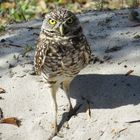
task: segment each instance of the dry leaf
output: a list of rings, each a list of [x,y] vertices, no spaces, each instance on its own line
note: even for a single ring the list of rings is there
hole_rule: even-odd
[[[115,128],[111,130],[111,133],[116,134],[117,132],[117,128],[116,130]]]
[[[1,4],[1,8],[2,7],[6,9],[10,9],[15,7],[17,5],[13,2],[4,2]]]
[[[15,117],[11,117],[9,118],[4,118],[0,120],[0,123],[3,123],[15,125],[19,127],[21,125],[21,121],[19,120]]]
[[[0,87],[0,94],[3,93],[7,92],[4,90],[6,89],[4,89]]]

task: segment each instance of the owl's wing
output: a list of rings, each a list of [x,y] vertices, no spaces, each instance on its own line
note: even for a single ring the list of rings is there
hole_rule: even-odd
[[[38,41],[35,54],[34,61],[35,72],[38,74],[41,74],[41,70],[45,60],[47,51],[48,49],[48,44],[47,42],[46,44],[44,39],[41,40],[40,38],[39,41]]]
[[[84,46],[84,54],[85,62],[88,64],[92,62],[93,60],[93,56],[89,45],[86,38],[85,37]]]

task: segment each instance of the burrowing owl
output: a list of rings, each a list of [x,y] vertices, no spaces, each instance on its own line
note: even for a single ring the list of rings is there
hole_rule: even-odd
[[[43,76],[46,80],[49,85],[49,87],[53,100],[55,108],[55,132],[57,132],[57,108],[56,93],[61,84],[63,85],[63,88],[66,93],[69,102],[70,108],[70,112],[72,109],[72,105],[70,100],[69,89],[70,84],[73,79],[80,71],[81,70],[88,65],[92,58],[91,51],[85,36],[84,35],[79,21],[75,14],[65,9],[60,8],[62,9],[56,9],[50,13],[46,15],[42,25],[39,39],[36,50],[34,63],[35,61],[35,69],[38,74],[42,74]]]

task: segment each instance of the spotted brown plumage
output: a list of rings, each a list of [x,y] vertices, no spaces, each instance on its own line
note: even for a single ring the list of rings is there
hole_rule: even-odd
[[[92,59],[91,51],[85,36],[84,35],[82,31],[82,28],[78,19],[73,13],[64,9],[58,9],[51,12],[52,13],[46,15],[42,25],[39,39],[36,50],[34,62],[35,64],[35,69],[38,74],[42,74],[45,79],[49,85],[50,91],[53,98],[55,110],[55,132],[57,132],[57,110],[56,93],[61,84],[63,85],[63,88],[67,95],[70,106],[70,112],[72,109],[72,105],[70,100],[69,91],[69,87],[72,80],[79,72],[89,64]]]

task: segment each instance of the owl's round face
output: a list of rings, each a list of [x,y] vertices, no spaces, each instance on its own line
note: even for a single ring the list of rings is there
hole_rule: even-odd
[[[50,36],[54,36],[55,35],[64,37],[65,36],[73,36],[78,35],[81,31],[82,33],[82,27],[81,29],[80,23],[78,19],[75,15],[75,14],[65,9],[57,9],[46,15],[41,29],[45,32]]]

